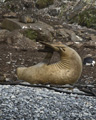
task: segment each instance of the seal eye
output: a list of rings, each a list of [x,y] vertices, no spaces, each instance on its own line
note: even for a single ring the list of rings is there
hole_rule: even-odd
[[[64,47],[63,49],[62,47],[63,51],[65,51]]]

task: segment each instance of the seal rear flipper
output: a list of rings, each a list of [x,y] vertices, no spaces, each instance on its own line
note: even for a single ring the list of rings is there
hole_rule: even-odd
[[[21,67],[17,68],[17,75],[18,79],[22,80],[24,69],[25,71],[26,67]]]

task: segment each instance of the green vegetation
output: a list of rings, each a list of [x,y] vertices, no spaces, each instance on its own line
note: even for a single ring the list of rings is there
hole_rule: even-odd
[[[38,36],[37,32],[31,29],[28,29],[24,31],[23,34],[25,36],[32,40],[36,41]]]
[[[64,13],[66,9],[66,4],[65,4],[61,6],[61,10],[59,14],[59,17],[63,17],[62,16],[64,17],[64,14],[66,13]]]
[[[6,3],[6,7],[7,9],[13,11],[11,12],[15,12],[18,8],[14,3],[13,5],[8,3],[7,5]]]
[[[40,9],[44,8],[52,4],[53,4],[54,0],[38,0],[36,3],[36,7]]]
[[[91,8],[87,9],[80,13],[78,15],[76,18],[74,18],[75,21],[79,23],[78,24],[82,25],[83,26],[94,28],[96,29],[96,8]]]

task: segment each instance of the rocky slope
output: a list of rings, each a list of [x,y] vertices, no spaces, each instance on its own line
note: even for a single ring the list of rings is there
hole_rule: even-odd
[[[1,84],[9,82],[17,82],[18,80],[16,73],[16,68],[20,66],[30,66],[36,64],[42,60],[45,55],[45,53],[38,52],[38,48],[40,48],[43,46],[38,41],[57,42],[61,42],[68,45],[76,50],[80,55],[83,61],[86,56],[91,56],[95,62],[96,60],[96,39],[95,20],[94,11],[96,4],[94,0],[90,1],[90,0],[49,0],[52,2],[48,3],[48,0],[44,0],[42,4],[42,0],[1,0],[0,3],[0,82]],[[1,102],[0,111],[0,120],[13,120],[17,119],[23,120],[27,120],[31,119],[36,120],[42,119],[43,120],[48,119],[61,120],[67,119],[75,120],[73,119],[80,120],[91,120],[91,119],[95,120],[96,116],[96,101],[94,97],[89,97],[70,94],[70,95],[53,91],[43,88],[32,88],[17,86],[12,86],[0,85],[0,104]],[[90,95],[96,95],[96,63],[94,66],[90,65],[89,66],[83,65],[83,70],[81,78],[78,80],[79,86],[83,84],[84,85],[89,85],[82,90],[92,94]],[[55,53],[51,61],[51,63],[58,61],[59,58],[57,53]],[[88,16],[86,16],[86,11]],[[65,89],[62,88],[61,91]],[[84,19],[82,19],[82,15]]]

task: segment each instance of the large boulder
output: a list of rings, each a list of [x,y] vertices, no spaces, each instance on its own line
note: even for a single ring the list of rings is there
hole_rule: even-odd
[[[55,32],[52,26],[49,25],[43,22],[39,21],[38,21],[35,23],[28,23],[28,24],[20,22],[19,21],[18,19],[6,19],[2,22],[1,26],[4,30],[5,29],[12,31],[18,29],[19,29],[23,32],[24,36],[25,36],[31,39],[34,39],[35,36],[35,41],[52,41],[55,34]]]
[[[24,36],[22,35],[24,34],[20,33],[21,32],[17,30],[10,32],[7,30],[0,30],[0,43],[7,44],[13,47],[13,48],[26,50],[29,49],[34,49],[38,46],[36,46],[36,42],[35,42]]]
[[[14,30],[18,29],[22,29],[23,25],[19,23],[16,19],[10,19],[6,18],[8,19],[4,19],[1,25],[1,28],[6,29],[11,31]]]

